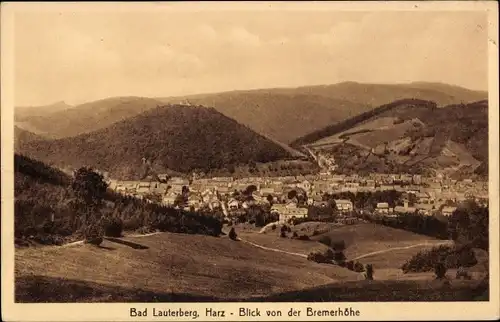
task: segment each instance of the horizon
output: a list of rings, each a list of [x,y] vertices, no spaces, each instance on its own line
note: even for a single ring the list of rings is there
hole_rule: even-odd
[[[473,11],[331,11],[241,10],[228,11],[202,11],[114,12],[85,12],[71,11],[17,12],[14,24],[14,45],[15,106],[38,106],[64,101],[74,105],[109,97],[123,96],[158,97],[171,97],[242,90],[297,87],[339,83],[346,80],[362,83],[398,84],[419,81],[453,84],[473,90],[488,90],[488,53],[487,16],[485,12]]]
[[[58,100],[43,104],[31,105],[17,105],[13,108],[28,108],[45,106],[58,104],[59,103],[63,103],[71,107],[75,107],[81,105],[104,100],[118,98],[125,98],[130,97],[156,99],[169,99],[180,98],[178,99],[186,98],[193,96],[214,95],[235,92],[244,92],[261,91],[272,90],[295,89],[307,87],[333,86],[342,84],[351,83],[362,85],[378,85],[382,86],[386,85],[391,86],[419,84],[436,84],[455,87],[459,87],[466,90],[477,92],[483,92],[488,94],[488,89],[485,90],[473,89],[454,84],[439,82],[433,82],[420,80],[407,82],[408,83],[366,83],[346,80],[340,82],[328,84],[314,84],[298,86],[277,86],[262,88],[233,89],[215,92],[198,92],[179,95],[170,95],[149,97],[145,96],[129,95],[126,94],[114,96],[107,96],[90,100],[86,100],[75,103],[69,102],[65,100]]]

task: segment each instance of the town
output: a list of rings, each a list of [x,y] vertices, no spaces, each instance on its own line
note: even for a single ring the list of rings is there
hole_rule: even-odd
[[[350,176],[323,172],[317,175],[277,177],[256,177],[236,179],[231,177],[198,178],[194,174],[190,179],[179,177],[169,177],[165,174],[157,176],[156,181],[152,175],[140,181],[122,181],[106,178],[110,189],[124,195],[182,209],[196,211],[202,208],[213,210],[221,209],[226,217],[231,217],[231,213],[257,205],[271,205],[271,213],[278,215],[280,222],[286,222],[293,218],[303,218],[311,216],[307,206],[325,207],[327,196],[329,196],[386,191],[396,191],[402,195],[397,205],[391,205],[388,199],[375,204],[372,211],[377,214],[393,218],[399,214],[417,213],[428,216],[441,215],[447,217],[453,213],[457,204],[466,200],[474,199],[478,204],[488,205],[488,183],[484,181],[473,181],[472,179],[456,180],[440,175],[431,178],[418,175],[396,174],[373,174],[367,177],[352,175]],[[350,199],[334,199],[338,214],[346,215],[355,210],[363,212],[367,209],[357,209]],[[249,197],[244,200],[236,197],[239,193],[250,190]],[[291,190],[296,192],[290,195]],[[107,173],[101,173],[106,177]]]

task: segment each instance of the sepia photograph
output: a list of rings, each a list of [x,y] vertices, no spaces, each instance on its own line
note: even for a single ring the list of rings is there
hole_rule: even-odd
[[[239,320],[373,318],[363,314],[362,302],[457,303],[457,307],[498,301],[498,4],[480,1],[435,8],[419,2],[395,3],[248,3],[120,3],[2,4],[2,266],[2,280],[11,283],[12,289],[1,289],[16,304],[123,303],[119,319]]]

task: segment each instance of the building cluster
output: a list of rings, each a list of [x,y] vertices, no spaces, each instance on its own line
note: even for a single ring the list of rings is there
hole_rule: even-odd
[[[431,215],[438,209],[445,215],[450,215],[454,209],[451,205],[472,198],[481,203],[488,203],[487,182],[475,182],[470,179],[459,181],[439,176],[431,178],[418,175],[398,174],[375,174],[365,177],[354,175],[339,175],[322,173],[317,175],[274,177],[254,177],[237,179],[230,177],[222,177],[191,179],[176,177],[168,178],[160,175],[161,182],[152,180],[136,181],[126,181],[108,180],[109,187],[117,192],[137,198],[150,200],[152,195],[164,205],[173,206],[186,188],[190,190],[182,207],[196,210],[205,207],[212,209],[220,208],[226,213],[250,207],[255,204],[272,204],[271,211],[278,214],[283,221],[293,217],[298,218],[307,216],[307,205],[321,205],[324,194],[371,192],[395,190],[401,192],[405,199],[404,206],[389,207],[388,202],[381,202],[376,205],[375,212],[382,215],[393,216],[399,213],[420,213]],[[334,202],[339,213],[349,213],[355,208],[350,200],[339,199]],[[237,194],[250,189],[251,198],[238,198]],[[303,206],[297,206],[301,193],[306,199]],[[294,189],[298,195],[290,200],[288,193]]]

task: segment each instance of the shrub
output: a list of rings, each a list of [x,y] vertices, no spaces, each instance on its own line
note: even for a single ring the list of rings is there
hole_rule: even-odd
[[[287,235],[286,231],[284,231],[282,230],[280,234],[280,237],[285,238],[287,237]]]
[[[319,240],[319,242],[325,245],[330,247],[332,242],[330,237],[328,236],[322,236]]]
[[[116,237],[120,237],[122,236],[123,226],[123,222],[120,218],[116,217],[110,217],[112,218],[107,218],[103,220],[103,224],[104,232],[105,236]]]
[[[335,252],[334,255],[334,259],[337,263],[344,262],[346,258],[346,257],[343,252]]]
[[[314,261],[318,263],[331,263],[333,255],[333,253],[330,248],[327,250],[323,252],[319,251],[314,251],[309,254],[307,258],[309,260]]]
[[[294,231],[292,237],[293,238],[295,239],[298,238],[298,235],[296,231]]]
[[[310,240],[309,236],[305,235],[301,235],[297,238],[300,240],[305,240],[309,241]]]
[[[290,233],[292,231],[290,227],[288,225],[287,227],[287,232]]]
[[[401,268],[404,273],[411,272],[428,272],[433,270],[437,263],[443,263],[447,268],[471,267],[477,264],[477,260],[471,247],[467,246],[459,247],[439,246],[427,251],[423,251],[418,253],[408,260]]]
[[[289,228],[288,227],[287,225],[283,225],[281,228],[281,232],[287,232]]]
[[[315,229],[312,234],[314,236],[319,235],[319,231]]]
[[[84,230],[85,242],[88,243],[95,245],[100,245],[103,241],[103,233],[102,226],[98,224],[91,224]]]
[[[346,261],[346,266],[349,270],[353,271],[351,270],[354,270],[354,263],[353,261],[349,261],[347,263]]]
[[[354,271],[360,273],[365,271],[364,265],[363,264],[359,262],[355,262],[354,267]]]
[[[436,279],[441,279],[445,278],[446,273],[447,269],[444,263],[440,262],[436,264],[434,268],[434,272],[436,277]]]
[[[277,227],[276,224],[273,224],[271,227],[272,230],[276,230]]]
[[[373,276],[374,270],[372,265],[371,264],[367,264],[366,267],[365,279],[368,280],[373,280]]]
[[[143,223],[141,219],[136,216],[133,217],[128,219],[123,220],[122,229],[128,231],[133,231],[138,229],[142,227]]]
[[[234,227],[232,227],[228,235],[231,240],[236,240],[237,236],[236,232],[235,231]]]

